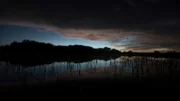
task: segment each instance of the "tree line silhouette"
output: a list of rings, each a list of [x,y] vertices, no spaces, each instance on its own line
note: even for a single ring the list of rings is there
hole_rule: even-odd
[[[24,40],[20,42],[13,42],[9,45],[0,46],[0,51],[1,55],[0,60],[9,61],[12,63],[22,63],[27,64],[50,63],[54,61],[60,61],[77,62],[90,61],[94,59],[108,60],[112,58],[116,58],[119,57],[120,53],[120,51],[113,49],[107,48],[109,47],[100,48],[96,49],[88,46],[78,45],[60,46],[56,46],[49,43],[37,42],[38,41],[28,40]]]
[[[56,46],[49,43],[37,42],[38,41],[28,40],[24,40],[20,42],[13,41],[10,45],[6,45],[0,46],[0,60],[3,61],[8,61],[8,62],[16,64],[19,63],[27,65],[31,65],[44,64],[51,63],[56,61],[67,62],[81,62],[90,61],[96,59],[106,60],[113,59],[117,58],[121,56],[141,56],[160,57],[165,57],[176,58],[180,58],[180,53],[175,51],[160,53],[162,52],[157,51],[149,53],[141,53],[129,51],[127,52],[121,52],[115,49],[112,49],[107,47],[101,48],[96,48],[98,49],[88,46],[78,45],[74,45],[62,46],[60,45]]]

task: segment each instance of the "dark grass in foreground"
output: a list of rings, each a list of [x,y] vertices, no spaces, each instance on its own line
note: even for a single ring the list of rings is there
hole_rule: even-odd
[[[100,94],[98,93],[107,94],[115,93],[117,92],[122,93],[123,91],[126,92],[133,93],[131,92],[137,93],[137,91],[143,90],[162,89],[180,89],[180,82],[178,81],[180,80],[167,78],[166,77],[164,78],[159,78],[143,79],[139,80],[135,79],[125,79],[121,80],[117,79],[101,79],[103,78],[95,79],[91,79],[67,80],[65,79],[53,82],[43,83],[42,84],[30,85],[27,84],[19,86],[10,86],[6,88],[6,87],[1,88],[1,95],[14,95],[23,96],[23,95],[32,96],[30,95],[41,96],[39,95],[45,96],[51,94],[58,94],[60,93],[72,95],[75,94],[83,94],[87,93]]]
[[[90,47],[80,46],[58,46],[58,47],[47,44],[34,42],[25,41],[25,43],[14,43],[9,46],[2,46],[0,50],[2,54],[1,55],[0,59],[6,62],[1,64],[1,81],[8,80],[8,76],[17,79],[18,81],[22,81],[20,85],[16,85],[12,84],[12,86],[5,84],[4,85],[0,83],[0,91],[1,95],[20,95],[18,96],[27,95],[37,95],[35,96],[44,95],[64,93],[68,95],[90,93],[94,93],[98,94],[103,93],[109,94],[119,92],[133,92],[134,94],[138,91],[142,89],[179,89],[180,87],[179,78],[180,80],[180,62],[178,58],[180,57],[180,53],[175,52],[169,53],[157,53],[159,52],[151,53],[138,53],[128,52],[122,53],[118,51],[107,48],[101,49],[94,49]],[[56,80],[49,82],[45,82],[39,78],[42,76],[42,79],[46,78],[47,71],[46,64],[38,67],[33,67],[28,71],[23,67],[28,67],[29,65],[33,65],[50,63],[55,61],[66,62],[65,65],[61,63],[57,66],[61,69],[57,70],[55,65],[51,66],[49,71],[53,74]],[[96,63],[88,62],[88,67],[82,68],[81,62],[84,61],[99,60],[97,59],[109,60],[110,58],[109,64],[104,67],[98,67],[98,61],[94,62]],[[37,84],[29,84],[26,82],[28,77],[37,77],[39,81]],[[74,75],[81,78],[73,79],[69,78],[59,79],[63,73],[70,75]],[[130,75],[130,78],[125,78],[123,75],[128,67],[131,72],[126,73]],[[40,69],[44,75],[37,75],[33,72]],[[117,62],[115,59],[120,56],[131,56],[129,57],[120,57]],[[18,65],[17,66],[11,65],[10,66],[11,62],[15,64],[22,64],[22,66]],[[100,75],[105,74],[104,78],[99,77],[96,73]],[[96,78],[82,78],[83,77],[89,77],[89,73],[90,75]],[[113,78],[109,78],[109,74],[113,74]],[[132,56],[142,56],[140,57],[130,57]],[[156,58],[158,57],[167,57],[165,58]],[[75,70],[74,66],[78,66]],[[58,72],[58,76],[54,74]],[[72,62],[79,62],[77,63],[70,63]],[[108,61],[105,61],[107,65]],[[23,66],[24,63],[27,66]],[[59,73],[58,71],[63,71]],[[39,49],[36,48],[39,47]]]

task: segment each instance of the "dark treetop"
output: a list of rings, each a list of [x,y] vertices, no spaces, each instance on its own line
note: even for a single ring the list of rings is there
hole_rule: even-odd
[[[18,64],[31,65],[44,64],[51,63],[56,61],[67,62],[79,62],[90,61],[96,59],[106,60],[113,59],[117,58],[121,56],[140,56],[159,57],[178,58],[180,57],[180,53],[174,51],[170,52],[165,52],[163,53],[156,51],[153,53],[139,53],[130,51],[126,52],[121,52],[115,49],[111,49],[107,47],[102,48],[98,48],[96,49],[88,46],[78,45],[60,46],[55,46],[49,43],[45,43],[28,40],[24,40],[21,42],[14,42],[9,45],[1,46],[0,47],[0,51],[1,55],[0,60],[3,61],[8,61],[11,63]]]
[[[60,46],[55,46],[51,44],[47,43],[43,43],[34,41],[26,40],[21,41],[23,42],[14,42],[9,45],[2,46],[0,47],[1,53],[1,60],[12,61],[10,62],[19,63],[25,63],[29,62],[33,63],[36,61],[40,62],[47,63],[54,61],[71,61],[76,62],[89,61],[95,59],[100,59],[107,60],[113,58],[117,58],[118,55],[119,57],[120,51],[113,49],[107,48],[109,47],[100,48],[96,49],[88,46],[78,45]]]

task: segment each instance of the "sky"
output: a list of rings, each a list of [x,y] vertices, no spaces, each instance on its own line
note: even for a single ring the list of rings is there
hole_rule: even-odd
[[[107,43],[109,42],[101,41],[92,41],[83,39],[71,38],[67,38],[62,36],[64,35],[48,30],[46,30],[42,28],[38,28],[28,27],[13,25],[0,25],[0,36],[1,34],[0,41],[0,45],[6,45],[12,43],[13,41],[17,41],[20,42],[25,39],[38,41],[41,42],[50,43],[54,45],[81,45],[90,46],[96,48],[100,48],[107,47],[114,48]]]
[[[127,50],[142,52],[147,52],[157,50],[167,51],[171,50],[180,51],[180,29],[180,6],[177,0],[118,0],[118,2],[109,2],[104,1],[99,3],[91,1],[81,2],[76,1],[66,2],[65,1],[61,2],[57,0],[2,0],[0,4],[0,44],[6,44],[11,42],[15,40],[19,41],[23,39],[31,39],[44,42],[48,42],[57,45],[62,45],[79,44],[91,46],[96,48],[101,47],[106,47],[115,48],[122,51]]]

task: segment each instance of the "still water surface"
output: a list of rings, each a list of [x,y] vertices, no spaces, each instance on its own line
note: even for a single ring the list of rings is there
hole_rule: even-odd
[[[36,83],[41,82],[54,81],[64,79],[72,79],[93,78],[100,78],[121,79],[128,78],[139,79],[155,77],[161,77],[165,76],[172,77],[179,77],[180,71],[180,59],[161,58],[147,57],[120,57],[118,58],[105,61],[103,60],[97,60],[89,61],[81,63],[65,62],[56,62],[49,64],[40,65],[34,66],[28,66],[24,67],[21,65],[14,65],[7,62],[0,61],[0,84],[6,84],[31,83]]]

